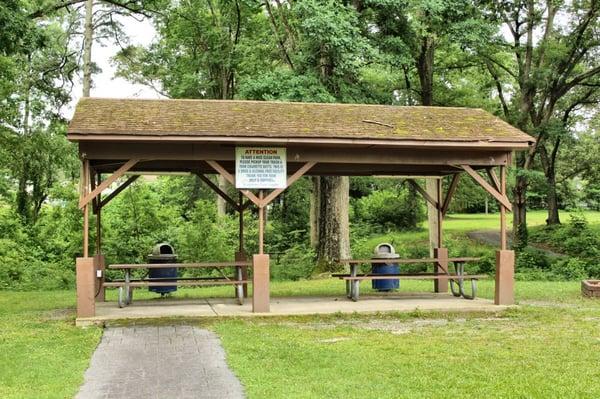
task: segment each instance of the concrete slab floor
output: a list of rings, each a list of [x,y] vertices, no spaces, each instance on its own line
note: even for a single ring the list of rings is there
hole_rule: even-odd
[[[494,305],[493,301],[479,298],[472,300],[457,298],[449,294],[421,293],[401,293],[395,294],[364,296],[356,303],[343,296],[317,297],[271,297],[271,313],[252,313],[252,299],[248,298],[244,305],[238,305],[234,298],[221,298],[172,300],[135,300],[129,307],[119,308],[115,302],[102,302],[96,304],[96,316],[91,318],[77,318],[76,325],[83,326],[117,320],[151,319],[171,317],[176,318],[275,316],[344,313],[404,312],[421,311],[472,312],[497,312],[508,307]]]

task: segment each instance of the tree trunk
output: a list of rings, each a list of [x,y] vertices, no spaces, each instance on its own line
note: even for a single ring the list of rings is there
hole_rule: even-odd
[[[548,217],[546,221],[547,225],[560,224],[559,214],[557,193],[556,188],[556,180],[554,168],[551,168],[551,170],[548,170],[546,174],[546,180],[548,185],[547,200],[547,205]]]
[[[310,198],[310,241],[312,248],[316,249],[318,245],[319,231],[320,190],[320,177],[316,176],[311,177],[312,187]]]
[[[91,89],[91,77],[92,73],[91,62],[91,56],[93,37],[93,23],[92,19],[93,13],[93,0],[87,0],[85,9],[86,13],[85,17],[84,36],[83,72],[83,97],[89,97]]]
[[[422,105],[429,106],[433,104],[433,74],[434,52],[434,39],[431,37],[424,37],[422,41],[421,49],[417,61],[417,67],[421,88],[421,101]]]
[[[528,242],[527,219],[526,216],[526,201],[527,181],[525,177],[517,175],[516,180],[515,187],[513,191],[514,196],[513,201],[513,249],[518,250],[522,249],[527,246]]]
[[[318,269],[321,271],[336,271],[339,267],[334,261],[350,257],[349,232],[348,207],[349,201],[349,177],[339,177],[327,176],[325,177],[320,177],[320,198],[319,221],[319,230],[317,251],[318,261]]]

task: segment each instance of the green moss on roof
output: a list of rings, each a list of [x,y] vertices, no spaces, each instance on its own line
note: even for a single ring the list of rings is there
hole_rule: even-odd
[[[284,138],[325,138],[446,141],[492,141],[525,143],[534,139],[498,118],[480,109],[433,107],[411,107],[351,104],[331,104],[243,101],[201,100],[154,100],[86,98],[79,101],[69,128],[69,134],[88,135],[193,136],[214,136]]]

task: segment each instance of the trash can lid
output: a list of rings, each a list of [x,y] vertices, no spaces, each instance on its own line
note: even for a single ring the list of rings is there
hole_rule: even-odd
[[[175,253],[173,248],[170,244],[166,242],[162,242],[155,245],[151,254],[152,255],[174,255]]]
[[[376,246],[374,250],[374,254],[373,258],[382,259],[395,259],[399,258],[399,254],[396,254],[394,248],[391,244],[387,243],[381,243]]]

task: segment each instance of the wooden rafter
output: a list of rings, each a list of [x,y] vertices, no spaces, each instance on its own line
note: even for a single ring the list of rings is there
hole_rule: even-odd
[[[307,162],[293,174],[287,178],[286,187],[288,187],[291,185],[301,177],[317,163],[315,162]],[[286,189],[276,189],[266,196],[263,200],[263,207],[266,206]]]
[[[135,165],[139,162],[139,159],[132,159],[128,161],[117,170],[93,190],[80,198],[79,204],[79,208],[82,208],[88,204],[91,200],[97,196],[102,193],[102,191],[108,187],[118,179],[121,177]]]
[[[502,194],[493,187],[470,166],[468,165],[459,165],[464,170],[483,188],[489,193],[507,209],[512,212],[512,205],[509,200],[507,196]]]
[[[235,209],[239,211],[240,207],[240,204],[239,204],[234,200],[230,197],[213,182],[207,177],[201,173],[195,172],[196,175],[206,184],[214,191],[226,201]]]
[[[417,182],[412,179],[407,179],[407,180],[425,199],[427,201],[433,206],[437,209],[441,208],[440,207],[439,203],[426,192]]]
[[[451,200],[454,194],[461,176],[460,173],[455,173],[457,174],[454,174],[446,195],[442,206],[442,215],[445,216],[450,205]]]
[[[216,161],[212,160],[205,161],[231,184],[235,186],[235,177],[231,174]],[[261,206],[261,201],[255,194],[248,190],[240,190],[240,192],[256,205],[260,208]]]
[[[262,198],[257,197],[255,194],[248,190],[240,190],[240,192],[256,205],[259,209],[265,207],[286,189],[282,188],[280,189],[276,189],[269,193],[266,197]],[[306,162],[306,163],[293,174],[288,177],[286,183],[287,188],[301,177],[317,163],[313,161]],[[235,176],[230,173],[217,162],[212,160],[207,160],[206,162],[230,183],[235,186]],[[243,210],[248,206],[246,202],[242,207]]]
[[[486,169],[486,171],[491,182],[493,182],[494,186],[498,192],[502,192],[501,188],[501,184],[500,181],[493,168],[490,167]]]
[[[135,175],[131,176],[123,183],[116,189],[113,191],[105,198],[100,201],[100,208],[104,207],[106,205],[115,197],[120,193],[126,188],[134,182],[141,176],[138,175]]]

